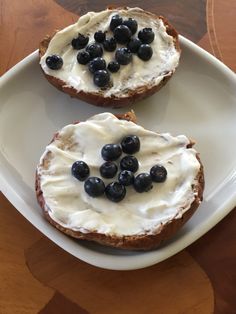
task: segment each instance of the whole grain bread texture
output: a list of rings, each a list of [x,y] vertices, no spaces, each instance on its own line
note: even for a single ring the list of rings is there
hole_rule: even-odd
[[[134,89],[129,89],[127,96],[120,97],[113,95],[109,97],[104,95],[102,88],[97,92],[85,92],[82,90],[78,91],[73,87],[67,85],[64,81],[52,76],[48,75],[43,71],[44,75],[49,82],[58,89],[74,98],[77,98],[88,103],[98,106],[102,107],[106,107],[119,108],[132,104],[138,101],[148,97],[152,95],[161,89],[170,79],[174,73],[175,69],[170,71],[166,71],[165,75],[159,83],[155,85],[151,83],[138,87]],[[166,31],[168,35],[172,36],[174,41],[175,47],[178,52],[181,52],[178,35],[178,33],[173,26],[169,23],[167,19],[162,16],[158,16],[152,13],[143,10],[143,18],[156,19],[161,19],[166,27]],[[39,56],[40,60],[45,53],[51,40],[57,31],[56,30],[52,36],[48,35],[40,42],[39,47]],[[128,8],[121,7],[122,8],[116,8],[124,10]]]
[[[181,217],[176,217],[165,224],[164,223],[157,233],[127,236],[120,236],[110,235],[94,232],[88,232],[84,233],[80,231],[75,231],[71,229],[63,227],[52,219],[49,214],[50,209],[47,205],[41,189],[40,179],[40,175],[36,169],[36,178],[35,182],[36,196],[39,204],[43,211],[45,217],[52,225],[65,234],[74,238],[85,240],[93,241],[103,245],[129,250],[140,250],[145,251],[154,249],[161,245],[164,242],[172,237],[192,216],[199,206],[203,198],[204,183],[204,176],[203,165],[198,154],[197,158],[200,163],[200,168],[196,178],[196,183],[192,187],[195,197],[189,209],[184,212]],[[136,117],[133,111],[123,114],[115,115],[120,119],[124,119],[136,123]],[[41,163],[42,167],[46,168],[50,163],[50,152],[48,152]],[[191,140],[187,148],[191,148],[195,143]],[[53,136],[52,142],[58,138],[58,132]]]

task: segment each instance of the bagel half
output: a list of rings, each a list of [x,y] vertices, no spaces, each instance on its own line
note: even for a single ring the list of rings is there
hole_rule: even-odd
[[[194,143],[183,136],[173,137],[166,133],[157,135],[138,126],[137,132],[141,134],[141,148],[137,156],[144,168],[146,159],[153,158],[153,163],[160,162],[164,164],[168,172],[166,183],[153,183],[156,185],[150,192],[136,193],[132,188],[128,186],[126,198],[118,204],[114,204],[104,196],[93,198],[87,195],[83,190],[83,183],[76,180],[71,174],[71,164],[77,159],[84,158],[89,147],[79,142],[77,138],[83,138],[83,131],[79,132],[77,128],[80,122],[68,126],[56,133],[41,158],[36,173],[36,194],[38,202],[42,209],[47,220],[60,231],[74,238],[92,241],[105,245],[130,250],[148,250],[156,248],[163,242],[170,238],[181,228],[197,209],[203,199],[204,181],[203,167],[198,154],[192,147]],[[123,115],[116,117],[109,113],[100,114],[90,119],[97,119],[99,127],[94,124],[96,131],[92,137],[88,136],[85,142],[94,141],[99,142],[101,134],[108,134],[112,124],[119,127],[118,119],[124,122],[121,127],[125,135],[136,130],[136,118],[133,112],[129,112]],[[90,153],[88,164],[93,172],[99,165],[94,161],[101,153],[95,149]],[[147,140],[155,141],[155,139],[160,140],[159,151],[154,151],[144,143],[146,131],[148,135]],[[185,154],[181,162],[177,161],[181,153]],[[60,176],[65,174],[68,181],[63,181]],[[190,177],[185,177],[188,173],[192,173]],[[176,207],[173,204],[176,197]],[[84,217],[77,216],[85,213]],[[64,204],[69,205],[64,209]],[[102,124],[98,122],[103,119]]]
[[[58,31],[51,36],[46,36],[41,42],[39,46],[40,65],[47,80],[58,89],[74,97],[97,106],[108,107],[122,107],[133,103],[149,96],[155,93],[162,87],[163,87],[172,76],[179,62],[180,53],[180,49],[177,31],[174,28],[164,17],[155,15],[139,8],[118,8],[114,9],[109,9],[97,13],[90,12],[79,18],[78,22],[69,26],[61,31]],[[71,46],[71,42],[79,33],[89,36],[89,43],[94,42],[93,36],[96,31],[101,30],[107,32],[107,39],[113,35],[109,28],[110,19],[117,13],[125,19],[130,18],[136,19],[138,23],[138,30],[132,37],[137,37],[138,31],[145,27],[152,27],[155,34],[154,40],[150,45],[153,50],[153,57],[148,61],[143,61],[134,53],[131,63],[127,65],[122,65],[120,69],[117,73],[110,73],[110,85],[106,88],[98,88],[93,82],[93,76],[89,73],[88,66],[79,64],[76,58],[78,51]],[[47,66],[46,61],[46,57],[54,54],[60,55],[64,61],[62,69],[58,70],[50,70]],[[104,50],[103,58],[108,62],[115,59],[115,52],[108,52]],[[116,48],[126,46],[119,44]]]

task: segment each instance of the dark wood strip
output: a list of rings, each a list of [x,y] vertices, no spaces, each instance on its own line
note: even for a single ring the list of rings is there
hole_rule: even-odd
[[[79,305],[73,302],[68,299],[63,295],[58,292],[56,292],[50,301],[46,304],[42,310],[40,310],[38,314],[66,314],[64,313],[73,314],[88,314],[90,313],[79,306]]]

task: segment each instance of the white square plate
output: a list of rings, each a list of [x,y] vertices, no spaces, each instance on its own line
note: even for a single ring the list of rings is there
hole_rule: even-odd
[[[36,200],[34,189],[35,168],[46,145],[51,139],[55,131],[75,120],[84,120],[90,116],[105,110],[74,99],[58,91],[46,81],[39,68],[37,50],[9,71],[1,78],[0,89],[0,189],[14,206],[37,228],[49,238],[65,250],[78,258],[96,266],[109,269],[120,270],[136,269],[155,264],[175,254],[193,242],[214,226],[218,222],[236,205],[236,147],[235,143],[236,133],[236,78],[234,73],[212,56],[186,39],[181,36],[182,55],[180,65],[172,79],[160,92],[149,98],[123,110],[110,110],[114,112],[123,112],[133,108],[138,118],[138,122],[146,128],[162,132],[169,132],[174,135],[183,134],[197,141],[196,148],[200,153],[205,169],[206,186],[203,203],[193,217],[176,235],[173,239],[158,249],[150,252],[128,252],[105,247],[84,241],[74,240],[59,232],[44,219]]]

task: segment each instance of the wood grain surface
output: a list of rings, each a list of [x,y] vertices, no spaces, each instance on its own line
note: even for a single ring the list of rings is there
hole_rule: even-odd
[[[173,314],[177,313],[202,314],[212,313],[214,305],[213,291],[209,279],[201,268],[188,253],[184,251],[162,263],[148,268],[134,271],[111,271],[97,268],[80,261],[62,250],[45,237],[25,220],[9,203],[1,194],[0,199],[1,206],[0,217],[0,245],[1,251],[0,274],[0,313],[8,314],[17,313],[39,313],[43,314],[50,313],[73,313],[82,314],[86,313],[97,314],[127,314],[166,313]]]
[[[0,314],[23,313],[40,313],[44,314],[63,313],[93,314],[140,313],[200,313],[232,314],[236,312],[236,213],[235,209],[214,228],[203,237],[184,251],[160,264],[142,270],[126,272],[107,271],[96,268],[77,260],[48,240],[18,213],[16,209],[0,193],[0,254]],[[54,1],[44,0],[11,0],[0,0],[0,76],[6,71],[38,47],[39,40],[47,34],[64,27],[77,20],[77,15],[90,10],[101,10],[107,5],[107,1],[58,0]],[[112,4],[119,5],[139,6],[143,8],[165,16],[169,19],[179,32],[212,53],[236,72],[236,0],[198,0],[194,1],[184,0],[159,0],[139,1],[112,1]]]

